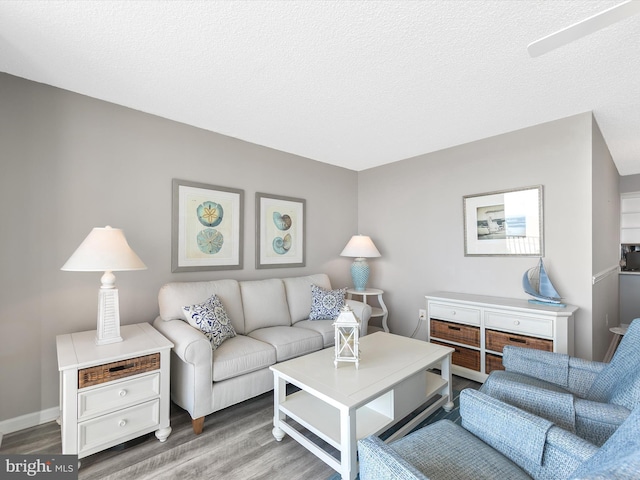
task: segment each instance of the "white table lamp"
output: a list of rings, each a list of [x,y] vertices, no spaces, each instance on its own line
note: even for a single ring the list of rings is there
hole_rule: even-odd
[[[365,258],[381,257],[380,253],[369,236],[361,235],[354,235],[350,240],[343,250],[340,255],[350,257],[355,257],[354,261],[351,268],[352,279],[356,290],[361,291],[365,290],[369,275],[369,266]]]
[[[69,271],[81,271],[88,272],[101,271],[105,272],[101,279],[102,284],[99,293],[99,301],[97,321],[97,332],[95,341],[97,345],[121,342],[118,291],[115,287],[115,276],[112,271],[142,270],[147,268],[141,260],[129,246],[122,230],[108,226],[103,228],[94,228],[60,270]]]

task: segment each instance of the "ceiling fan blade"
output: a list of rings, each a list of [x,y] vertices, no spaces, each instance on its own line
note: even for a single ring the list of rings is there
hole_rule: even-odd
[[[547,36],[528,45],[528,51],[531,57],[536,57],[580,38],[640,12],[640,0],[627,0],[627,1],[592,16],[556,32]]]

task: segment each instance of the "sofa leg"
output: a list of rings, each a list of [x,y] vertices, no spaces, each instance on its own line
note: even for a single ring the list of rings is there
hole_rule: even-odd
[[[203,416],[196,419],[192,419],[192,425],[194,433],[197,435],[201,434],[203,430],[204,421],[205,417]]]

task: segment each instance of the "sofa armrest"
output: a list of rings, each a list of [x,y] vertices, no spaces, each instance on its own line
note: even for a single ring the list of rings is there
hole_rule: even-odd
[[[508,371],[495,371],[489,376],[480,389],[482,393],[548,420],[563,428],[575,433],[576,429],[576,415],[573,395],[564,391],[556,391],[536,385],[537,379],[530,383],[526,383],[527,377],[521,374]]]
[[[631,412],[623,406],[611,403],[603,403],[575,398],[576,424],[576,433],[581,437],[596,445],[601,445],[605,443],[622,424],[627,418]]]
[[[399,455],[385,443],[377,437],[371,436],[358,441],[359,470],[359,476],[360,480],[428,480],[428,478]],[[427,451],[424,455],[428,455]]]
[[[555,425],[553,423],[475,390],[467,389],[460,393],[460,411],[463,427],[507,457],[534,477],[549,477],[552,471],[560,478],[565,478],[581,464],[598,451],[598,447]]]
[[[345,302],[353,311],[356,316],[360,321],[360,336],[363,336],[367,334],[368,327],[368,323],[371,316],[372,310],[371,306],[365,303],[356,300],[346,299]]]
[[[189,412],[192,418],[196,419],[210,413],[213,396],[213,370],[212,361],[213,353],[210,343],[203,333],[181,320],[170,320],[166,321],[158,317],[154,322],[154,327],[174,343],[171,367],[171,397],[174,402]]]
[[[212,351],[210,343],[203,333],[185,322],[181,320],[170,320],[166,321],[158,317],[154,322],[153,326],[165,336],[174,343],[173,352],[184,362],[194,364],[204,363],[211,366],[212,362]]]
[[[507,371],[519,373],[555,384],[564,388],[568,388],[569,368],[569,355],[521,347],[505,346],[503,350],[503,365]]]
[[[481,392],[470,389],[464,389],[460,395],[460,412],[463,427],[481,439],[507,456],[513,461],[519,464],[518,460],[523,459],[527,462],[541,463],[547,433],[553,423],[491,397]]]
[[[584,396],[591,386],[596,377],[607,364],[600,362],[587,360],[558,353],[513,346],[505,346],[503,352],[503,365],[507,371],[519,373],[558,385],[580,396]]]
[[[568,389],[572,392],[581,397],[585,397],[587,393],[590,389],[599,373],[608,365],[605,363],[583,359],[576,357],[569,357],[569,368]]]

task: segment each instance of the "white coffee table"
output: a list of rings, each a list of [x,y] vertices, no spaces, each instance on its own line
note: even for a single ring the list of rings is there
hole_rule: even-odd
[[[274,437],[280,442],[286,433],[341,474],[342,478],[352,480],[357,474],[357,441],[369,435],[382,433],[432,398],[438,396],[437,400],[396,431],[387,441],[403,436],[434,411],[442,406],[447,410],[453,408],[451,386],[451,355],[454,349],[384,332],[377,332],[360,339],[361,356],[358,370],[354,364],[340,363],[336,369],[333,362],[334,348],[329,348],[269,367],[274,372]],[[296,422],[341,452],[339,460],[297,429]],[[295,384],[300,390],[290,395],[286,394],[286,383]],[[439,367],[441,371],[440,376],[426,370]]]

